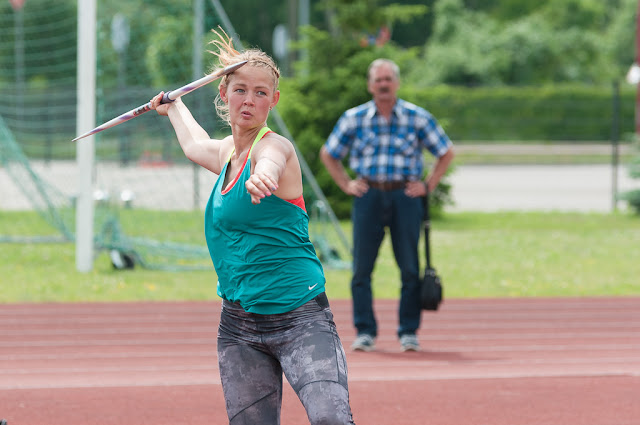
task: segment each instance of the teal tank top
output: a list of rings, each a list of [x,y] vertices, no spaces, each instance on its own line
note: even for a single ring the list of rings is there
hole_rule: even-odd
[[[225,164],[213,188],[205,210],[205,235],[208,249],[218,277],[217,291],[219,296],[231,302],[238,302],[246,312],[261,314],[278,314],[291,311],[325,291],[325,278],[322,266],[310,241],[308,229],[309,217],[303,209],[274,195],[263,198],[259,204],[253,205],[244,184],[250,176],[251,164],[251,152],[259,140],[270,130],[265,127],[258,135],[249,151],[247,159],[238,177],[227,191],[223,187],[229,161]]]

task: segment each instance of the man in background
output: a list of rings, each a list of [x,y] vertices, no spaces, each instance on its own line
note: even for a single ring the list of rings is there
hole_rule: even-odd
[[[435,119],[428,111],[396,97],[400,82],[399,68],[392,60],[377,59],[370,64],[368,71],[368,90],[372,96],[372,100],[348,110],[341,116],[320,152],[321,159],[335,182],[345,193],[354,197],[352,213],[354,252],[351,287],[353,306],[353,320],[358,333],[351,349],[358,351],[370,351],[374,349],[377,335],[377,324],[373,307],[371,277],[386,227],[390,230],[394,255],[400,271],[402,284],[399,311],[399,324],[397,333],[403,351],[418,351],[420,348],[416,333],[419,328],[421,316],[418,248],[424,211],[423,197],[434,190],[454,157],[452,143]],[[429,175],[423,180],[424,168],[423,149],[427,149],[436,159]],[[356,176],[352,180],[341,162],[349,154],[349,166]]]

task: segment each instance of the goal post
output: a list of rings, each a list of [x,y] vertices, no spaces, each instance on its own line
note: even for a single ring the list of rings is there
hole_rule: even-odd
[[[83,0],[78,2],[78,18],[77,103],[76,133],[81,134],[95,127],[96,103],[96,21],[97,9],[96,0]],[[76,269],[81,272],[88,272],[93,269],[94,247],[94,211],[93,184],[95,153],[94,137],[90,136],[78,142],[76,149],[76,158],[78,169],[78,194],[76,208]]]

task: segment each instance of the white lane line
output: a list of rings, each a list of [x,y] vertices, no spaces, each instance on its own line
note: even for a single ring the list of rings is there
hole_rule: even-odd
[[[489,319],[501,319],[506,317],[510,319],[521,318],[525,319],[532,318],[541,319],[546,322],[559,318],[568,319],[586,319],[591,322],[596,319],[610,318],[619,319],[621,315],[627,316],[640,317],[640,301],[633,305],[625,306],[613,306],[609,308],[603,308],[587,305],[571,309],[563,305],[556,308],[533,308],[525,306],[518,306],[506,309],[501,307],[487,308],[485,304],[463,308],[459,305],[455,308],[442,309],[437,313],[425,313],[425,319],[446,320],[462,320],[470,318],[470,320]],[[115,311],[111,314],[102,315],[98,312],[79,313],[73,310],[56,314],[48,314],[40,310],[36,310],[20,312],[0,309],[0,316],[2,323],[31,324],[69,323],[74,324],[107,323],[177,323],[184,322],[201,324],[203,320],[214,323],[219,322],[219,314],[182,314],[178,312],[159,315],[130,314],[124,311]],[[376,311],[384,312],[397,311],[397,305],[390,305],[379,308],[375,307]],[[351,309],[332,309],[336,313],[347,315],[351,314]]]
[[[400,369],[411,368],[415,369],[431,365],[449,365],[462,366],[467,371],[474,369],[478,366],[499,366],[497,367],[520,365],[554,366],[563,365],[585,365],[594,366],[622,364],[626,366],[627,370],[635,370],[640,374],[640,356],[621,356],[619,357],[570,358],[504,359],[468,359],[463,361],[440,359],[419,359],[399,361],[391,361],[385,362],[385,369]],[[58,367],[50,367],[16,368],[0,369],[0,376],[19,375],[32,375],[37,376],[41,375],[68,374],[99,374],[106,373],[113,374],[138,372],[142,373],[198,371],[218,371],[217,362],[213,361],[202,364],[189,364],[185,365],[175,364],[122,366]],[[360,371],[368,369],[380,369],[380,362],[351,362],[349,368],[353,371]],[[176,362],[184,363],[185,359],[175,357]]]
[[[459,365],[472,367],[478,365],[506,366],[517,365],[576,365],[594,365],[623,364],[630,367],[634,365],[640,373],[640,356],[624,357],[596,357],[587,359],[585,358],[567,358],[531,359],[527,358],[523,359],[481,359],[449,360],[443,359],[404,361],[392,361],[384,363],[385,368],[394,368],[417,367],[435,364],[446,365]],[[364,369],[371,368],[380,369],[380,362],[354,362],[349,365],[349,370]]]
[[[105,388],[136,388],[145,387],[149,388],[160,387],[165,387],[198,386],[206,385],[221,386],[220,378],[210,378],[204,377],[199,379],[177,379],[169,381],[165,380],[159,380],[147,382],[113,382],[109,383],[103,382],[91,382],[43,383],[21,384],[0,385],[0,391],[29,390],[39,390],[54,389],[61,390],[85,388],[92,388],[96,389]]]
[[[640,344],[616,343],[604,344],[600,342],[594,342],[579,340],[574,344],[520,344],[516,345],[492,344],[484,346],[462,345],[456,345],[455,342],[467,340],[463,338],[453,342],[451,338],[444,338],[445,344],[438,344],[437,351],[429,351],[435,354],[439,352],[497,352],[512,351],[516,352],[541,351],[564,351],[587,350],[591,351],[640,349]],[[12,342],[0,341],[0,348],[29,348],[38,347],[42,348],[65,347],[101,347],[108,346],[113,348],[117,347],[146,346],[171,346],[200,345],[210,346],[213,350],[216,346],[215,339],[196,338],[186,339],[131,339],[109,340],[70,340],[48,341],[18,341]]]
[[[159,302],[153,305],[143,304],[132,305],[121,303],[88,305],[66,304],[60,306],[36,305],[11,305],[0,307],[0,317],[28,316],[22,320],[53,320],[78,321],[86,323],[100,321],[107,319],[115,321],[128,321],[132,319],[149,321],[200,320],[204,317],[217,321],[220,313],[220,302],[213,302],[206,304],[195,303],[177,304]],[[556,299],[534,298],[488,299],[467,299],[461,298],[446,300],[441,309],[434,317],[453,314],[468,313],[474,316],[527,314],[531,311],[550,317],[590,317],[594,314],[637,314],[640,306],[640,297],[622,297],[587,297],[582,299],[568,298],[560,300]],[[397,311],[397,300],[375,300],[376,311]],[[351,313],[350,303],[343,300],[337,300],[332,303],[333,312]],[[428,317],[433,314],[425,313]]]
[[[379,375],[375,376],[349,376],[349,383],[364,382],[391,382],[422,381],[427,382],[461,380],[467,381],[472,380],[493,380],[539,378],[596,378],[623,377],[640,378],[640,372],[630,372],[626,370],[612,370],[604,372],[597,371],[593,372],[583,371],[574,372],[560,371],[546,371],[542,372],[530,371],[496,372],[483,371],[475,374],[463,373],[439,373],[428,376],[419,376],[414,373],[401,376],[396,375],[392,376]],[[220,378],[206,377],[198,379],[189,378],[185,379],[161,380],[141,382],[82,382],[14,384],[0,385],[0,391],[30,390],[71,389],[130,388],[142,388],[196,386],[220,386]]]
[[[103,340],[65,340],[47,341],[43,340],[29,341],[16,341],[14,342],[0,341],[0,348],[35,347],[75,347],[104,346],[119,346],[170,345],[180,346],[181,345],[210,345],[215,347],[216,343],[215,337],[210,338],[200,338],[148,339],[125,339]]]
[[[409,381],[430,381],[453,380],[483,380],[506,379],[541,378],[563,378],[596,377],[629,377],[636,378],[640,377],[640,372],[630,372],[621,368],[621,370],[607,371],[603,372],[599,371],[590,372],[586,371],[571,372],[563,371],[543,371],[539,372],[533,371],[495,372],[491,373],[485,372],[474,374],[456,373],[438,373],[431,376],[421,376],[414,374],[388,376],[381,375],[377,376],[359,376],[355,377],[349,376],[349,382],[389,382],[398,381],[402,382]]]
[[[640,332],[611,330],[605,332],[583,331],[553,331],[547,332],[475,332],[471,334],[447,333],[429,334],[427,330],[423,335],[418,336],[419,340],[432,341],[456,341],[465,340],[469,341],[476,340],[488,341],[501,340],[538,340],[542,339],[551,340],[561,339],[566,340],[605,340],[609,339],[640,340]],[[141,330],[133,328],[117,330],[111,329],[80,330],[68,329],[19,331],[0,331],[0,336],[13,337],[97,336],[110,335],[120,336],[146,334],[156,335],[185,334],[199,336],[201,338],[174,338],[167,341],[217,341],[217,331],[178,329],[169,329]],[[15,341],[0,340],[0,347],[47,344],[67,344],[74,341],[65,340],[45,339],[41,340],[35,339],[22,339]],[[103,340],[73,340],[79,345]],[[377,339],[381,341],[394,340],[394,336],[383,335]],[[162,341],[167,339],[137,339],[137,341]],[[104,340],[104,342],[115,343],[124,340]]]
[[[45,360],[69,360],[110,359],[157,358],[208,358],[217,359],[217,350],[191,351],[143,351],[137,350],[135,351],[120,351],[112,353],[99,352],[67,353],[41,353],[37,354],[29,353],[0,355],[0,361],[22,361]]]
[[[116,373],[149,372],[160,373],[176,371],[218,371],[217,362],[211,362],[210,364],[194,365],[159,365],[155,366],[151,365],[147,366],[112,366],[106,367],[102,366],[80,367],[58,367],[36,368],[23,369],[19,368],[4,369],[0,369],[0,374],[9,375],[35,375],[70,374],[89,374]]]
[[[161,327],[151,327],[147,328],[131,327],[113,328],[115,327],[103,328],[61,328],[53,329],[49,328],[33,329],[0,329],[0,336],[42,336],[75,335],[115,335],[138,334],[170,334],[174,333],[187,334],[201,334],[206,335],[211,334],[217,336],[217,327],[167,327],[163,326]]]

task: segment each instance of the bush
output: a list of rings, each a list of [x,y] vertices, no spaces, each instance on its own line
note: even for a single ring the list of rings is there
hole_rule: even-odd
[[[620,199],[626,201],[636,214],[640,214],[640,188],[635,190],[625,192],[620,195]],[[629,176],[633,178],[640,179],[640,141],[636,137],[635,146],[635,150],[637,154],[631,160],[628,166]]]
[[[621,200],[627,201],[629,205],[635,213],[640,215],[640,189],[638,190],[634,190],[623,193],[620,197]]]
[[[403,87],[401,93],[406,99],[427,109],[436,116],[446,118],[448,134],[455,140],[462,141],[486,140],[507,141],[529,140],[548,141],[609,141],[612,133],[613,90],[611,86],[571,85],[553,85],[542,87],[479,87],[441,86],[418,89],[414,87]],[[619,120],[622,132],[632,132],[634,124],[635,93],[631,86],[623,86],[620,95],[620,113]]]

